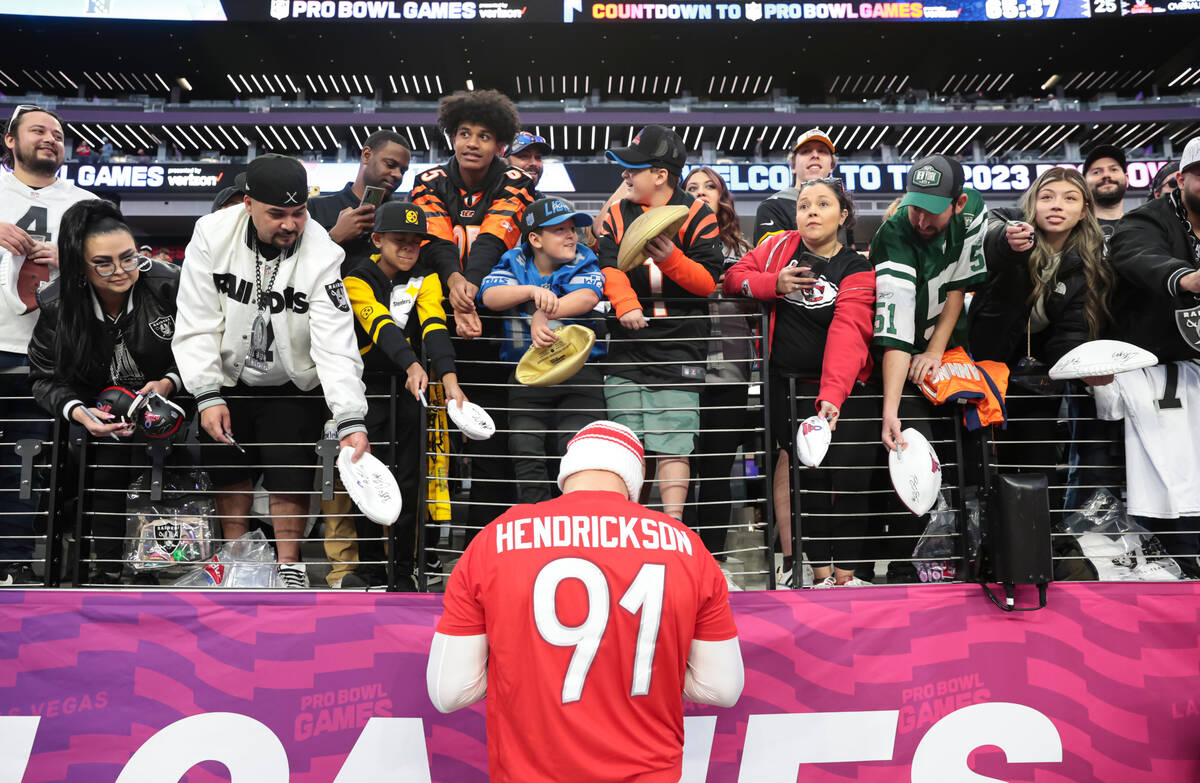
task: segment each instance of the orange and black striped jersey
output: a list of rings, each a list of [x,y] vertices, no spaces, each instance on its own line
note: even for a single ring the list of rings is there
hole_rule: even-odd
[[[686,388],[704,380],[709,326],[707,296],[713,292],[725,262],[716,217],[708,205],[677,188],[668,204],[689,206],[689,216],[676,235],[671,238],[678,249],[660,264],[648,258],[640,265],[624,273],[617,267],[618,247],[627,227],[650,207],[625,199],[613,204],[603,216],[598,255],[605,282],[605,293],[618,317],[639,308],[649,320],[649,327],[635,331],[626,330],[617,322],[611,325],[615,340],[610,351],[611,373],[639,383]]]
[[[429,233],[436,237],[429,243],[429,258],[444,286],[453,272],[462,272],[468,281],[477,286],[498,262],[503,253],[517,245],[521,238],[520,222],[528,205],[533,201],[534,184],[532,178],[519,169],[508,166],[498,157],[492,163],[480,188],[470,189],[463,182],[456,159],[419,174],[409,199],[422,208],[426,215]]]

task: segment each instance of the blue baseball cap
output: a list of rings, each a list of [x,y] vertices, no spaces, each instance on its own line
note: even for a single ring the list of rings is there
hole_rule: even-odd
[[[586,227],[593,224],[593,218],[586,213],[577,211],[572,203],[563,199],[555,197],[546,197],[533,202],[525,211],[522,221],[522,229],[526,233],[562,223],[573,219],[578,227]]]

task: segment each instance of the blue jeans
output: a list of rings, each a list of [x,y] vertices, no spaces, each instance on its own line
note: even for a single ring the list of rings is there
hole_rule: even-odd
[[[1070,434],[1068,485],[1065,501],[1065,509],[1079,509],[1101,486],[1108,488],[1116,498],[1122,499],[1125,480],[1123,422],[1111,422],[1098,419],[1094,400],[1090,397],[1068,396],[1067,400],[1068,424]],[[1070,393],[1077,394],[1085,387],[1072,383],[1067,385]],[[1103,441],[1091,443],[1079,441]]]
[[[33,400],[27,373],[22,370],[29,365],[26,355],[0,351],[0,420],[0,570],[6,566],[6,562],[31,560],[34,549],[34,522],[39,500],[36,490],[26,501],[19,498],[21,460],[15,449],[16,442],[26,438],[40,439],[44,444],[43,456],[47,454],[53,425],[47,414]]]

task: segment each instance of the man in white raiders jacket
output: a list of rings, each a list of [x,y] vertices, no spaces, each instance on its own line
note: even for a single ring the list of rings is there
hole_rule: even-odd
[[[206,444],[202,450],[214,485],[225,493],[216,500],[227,540],[247,533],[254,481],[261,475],[270,496],[270,511],[277,541],[279,581],[285,587],[308,587],[307,573],[299,561],[299,546],[308,509],[306,492],[314,487],[315,443],[321,438],[326,404],[333,414],[342,446],[355,448],[354,461],[369,448],[364,419],[367,407],[352,316],[339,271],[344,254],[319,224],[307,222],[307,175],[299,160],[267,154],[254,160],[247,171],[245,209],[225,209],[199,219],[185,254],[173,348],[184,384],[195,397]]]

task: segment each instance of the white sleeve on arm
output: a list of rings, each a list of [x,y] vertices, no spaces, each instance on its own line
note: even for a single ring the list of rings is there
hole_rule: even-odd
[[[488,643],[486,634],[467,636],[457,636],[434,633],[427,668],[427,688],[431,702],[439,712],[449,713],[479,701],[486,696],[487,680]]]
[[[739,700],[744,684],[744,670],[738,637],[721,641],[707,641],[693,640],[688,659],[682,698],[693,702],[731,708]]]
[[[172,349],[183,384],[197,399],[197,409],[201,411],[216,404],[223,404],[218,392],[223,381],[221,348],[225,325],[225,319],[222,304],[226,294],[217,291],[212,272],[214,264],[202,227],[197,227],[187,247],[177,297],[177,309]]]

